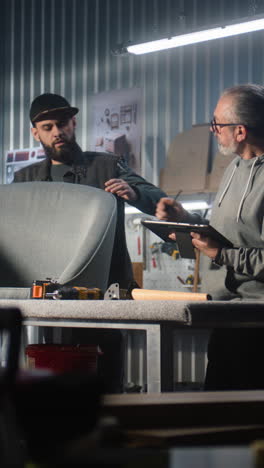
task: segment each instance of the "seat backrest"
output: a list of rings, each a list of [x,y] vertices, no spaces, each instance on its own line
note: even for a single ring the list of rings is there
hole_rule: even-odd
[[[116,226],[116,200],[114,196],[94,187],[66,183],[46,182],[27,182],[0,186],[0,211],[1,215],[0,236],[0,287],[30,287],[35,280],[53,279],[64,285],[77,286],[98,287],[105,291],[107,285]]]

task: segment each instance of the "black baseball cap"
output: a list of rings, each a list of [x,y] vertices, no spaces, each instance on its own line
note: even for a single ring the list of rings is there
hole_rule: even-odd
[[[50,93],[44,93],[34,99],[31,105],[30,112],[30,119],[32,123],[34,123],[43,120],[56,113],[61,112],[65,113],[71,117],[78,113],[79,109],[75,107],[70,106],[69,102],[63,97],[59,95]]]

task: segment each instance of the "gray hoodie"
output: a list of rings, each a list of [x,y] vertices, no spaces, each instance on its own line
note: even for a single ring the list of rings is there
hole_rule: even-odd
[[[238,156],[231,162],[224,174],[213,206],[210,224],[233,243],[234,248],[222,248],[220,258],[221,267],[213,265],[207,256],[204,264],[207,271],[203,273],[203,289],[212,295],[214,300],[243,299],[264,299],[264,222],[263,218],[264,212],[264,155],[247,160],[242,159]]]

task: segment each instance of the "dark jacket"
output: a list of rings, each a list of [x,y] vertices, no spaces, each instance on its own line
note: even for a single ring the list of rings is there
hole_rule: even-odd
[[[160,198],[167,195],[161,190],[148,182],[143,178],[133,172],[124,162],[120,157],[106,153],[84,152],[80,150],[76,158],[74,166],[54,165],[47,159],[24,168],[15,173],[14,182],[43,181],[61,181],[92,186],[103,189],[106,181],[113,178],[119,178],[125,180],[137,193],[138,199],[134,202],[128,202],[142,211],[151,215],[155,214],[156,205]],[[127,288],[133,277],[131,262],[127,248],[126,242],[124,216],[124,200],[117,196],[118,214],[117,225],[110,270],[109,279],[109,284],[115,283],[119,283],[121,288]]]

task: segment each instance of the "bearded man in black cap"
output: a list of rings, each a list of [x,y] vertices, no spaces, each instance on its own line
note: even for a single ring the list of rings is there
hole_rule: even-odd
[[[77,143],[75,136],[76,120],[75,116],[78,112],[78,108],[72,107],[64,97],[55,94],[45,93],[35,98],[30,108],[30,119],[32,123],[32,133],[35,139],[41,143],[47,156],[45,160],[22,169],[15,173],[14,182],[37,181],[62,181],[92,186],[100,188],[117,196],[118,214],[117,226],[109,278],[109,284],[118,283],[121,288],[127,288],[133,277],[131,263],[126,245],[124,222],[124,201],[144,212],[151,215],[155,214],[156,205],[160,199],[166,195],[159,189],[132,171],[121,157],[106,153],[90,152],[83,152]]]
[[[89,152],[83,152],[77,143],[75,138],[76,116],[78,108],[70,106],[69,102],[63,97],[55,94],[45,93],[35,98],[30,109],[31,130],[34,138],[42,144],[47,158],[42,161],[26,167],[15,173],[14,182],[43,181],[61,181],[93,186],[114,194],[117,198],[117,225],[109,277],[109,284],[118,283],[121,288],[127,288],[133,279],[132,267],[126,244],[124,218],[124,201],[148,214],[154,215],[157,202],[166,194],[131,170],[120,156],[105,153]],[[100,372],[105,383],[106,392],[118,392],[122,390],[122,369],[123,365],[121,332],[117,330],[86,330],[74,331],[72,341],[79,343],[98,343],[104,352]]]

